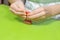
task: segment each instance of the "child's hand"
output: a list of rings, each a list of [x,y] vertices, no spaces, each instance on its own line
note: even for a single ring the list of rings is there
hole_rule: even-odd
[[[41,7],[35,10],[30,13],[29,14],[28,19],[35,20],[36,21],[41,19],[45,19],[47,16],[47,14],[49,17],[50,15],[48,15],[49,13],[47,10],[46,11],[44,7]]]
[[[25,8],[23,2],[19,1],[15,1],[17,2],[12,3],[10,7],[11,8],[9,9],[17,15],[22,16],[20,17],[25,17]]]

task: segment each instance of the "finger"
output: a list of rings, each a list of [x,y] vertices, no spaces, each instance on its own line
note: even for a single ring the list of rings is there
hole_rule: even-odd
[[[11,11],[15,13],[14,14],[18,15],[23,16],[26,14],[22,12],[16,12],[14,9],[10,8]]]
[[[42,15],[44,16],[42,16],[38,18],[32,19],[32,21],[36,22],[45,20],[46,18],[46,16]]]
[[[19,9],[20,7],[20,10],[25,10],[24,4],[19,2],[16,2],[16,7],[17,5]]]
[[[21,12],[16,12],[15,10],[11,9],[9,9],[13,11],[11,12],[14,12],[15,15],[19,15],[17,16],[24,18],[22,19],[26,19],[26,16],[22,14],[19,13]]]
[[[45,12],[42,12],[35,15],[29,16],[27,17],[30,19],[35,19],[40,17],[46,14]]]
[[[14,4],[13,3],[10,7],[16,11],[18,12],[22,11],[23,12],[23,10],[22,10],[19,8],[17,8],[19,7]]]
[[[45,11],[44,8],[37,8],[37,9],[33,11],[30,13],[28,14],[30,15],[34,15],[43,11]]]
[[[43,20],[47,17],[45,16],[41,16],[41,17],[33,19],[33,21],[37,21],[35,22]]]

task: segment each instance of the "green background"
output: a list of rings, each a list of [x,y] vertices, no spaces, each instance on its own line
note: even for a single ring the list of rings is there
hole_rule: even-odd
[[[59,20],[55,20],[51,19],[45,20],[46,21],[39,23],[41,22],[37,23],[34,23],[31,25],[24,24],[23,21],[20,20],[17,16],[13,15],[14,14],[10,11],[8,6],[4,5],[0,5],[0,40],[60,40],[60,21]]]

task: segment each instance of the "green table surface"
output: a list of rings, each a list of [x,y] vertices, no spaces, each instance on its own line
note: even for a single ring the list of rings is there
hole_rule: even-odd
[[[14,14],[10,11],[8,6],[4,5],[0,5],[0,40],[60,40],[60,21],[58,20],[46,20],[43,22],[39,23],[35,23],[31,25],[24,24],[17,16],[13,15]]]

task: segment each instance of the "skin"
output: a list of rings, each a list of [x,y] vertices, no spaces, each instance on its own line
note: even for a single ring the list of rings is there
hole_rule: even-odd
[[[54,16],[55,15],[60,14],[60,5],[58,4],[56,5],[48,6],[44,7],[40,7],[34,10],[28,14],[28,19],[33,20],[37,20],[44,19],[48,17]],[[23,1],[19,0],[10,0],[8,1],[12,4],[10,6],[10,10],[21,17],[26,18],[25,10],[26,11],[27,11],[24,6]]]

